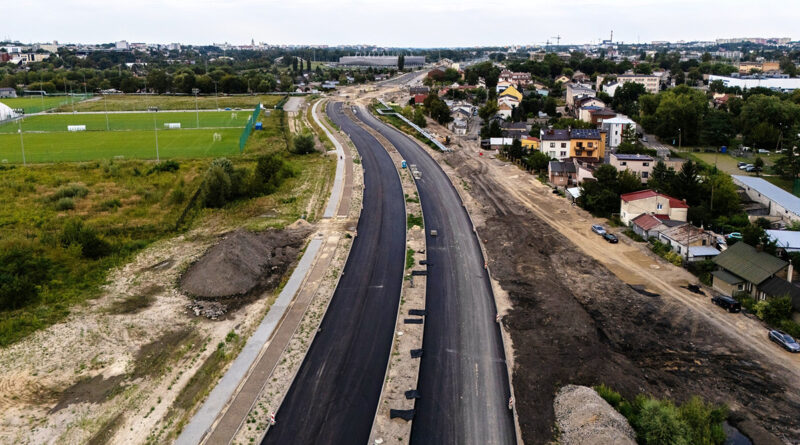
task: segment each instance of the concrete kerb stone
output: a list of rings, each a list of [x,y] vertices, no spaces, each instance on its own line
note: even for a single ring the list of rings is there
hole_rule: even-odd
[[[394,147],[384,136],[362,122],[356,116],[351,114],[351,118],[361,127],[378,139],[378,140],[387,152],[393,159],[399,179],[403,184],[402,169],[400,163],[396,160],[394,154],[399,160],[403,160],[398,151],[394,148],[394,153],[388,147]],[[372,430],[370,436],[370,440],[377,439],[384,439],[375,437],[378,433],[377,428],[378,414],[381,409],[381,402],[384,401],[384,396],[389,385],[388,379],[391,369],[391,359],[396,348],[394,340],[384,376],[384,381],[373,421]],[[403,306],[404,286],[401,286],[401,298],[395,323],[395,330],[394,339],[397,340],[398,329],[402,326],[400,314],[402,313]],[[425,224],[424,214],[420,203],[420,214],[423,220],[423,230],[422,241],[425,247],[427,257],[427,250],[426,239],[424,230]],[[407,358],[402,358],[406,360],[415,360],[416,366],[416,375],[415,384],[418,380],[420,361],[415,359]],[[421,347],[422,336],[424,335],[425,317],[423,317],[423,321],[418,339]],[[419,196],[416,180],[411,176],[409,181]],[[422,302],[424,306],[427,293],[423,292]],[[408,234],[411,229],[407,229],[406,234],[406,246],[408,246]],[[404,200],[404,206],[408,216],[408,203]],[[405,268],[401,279],[404,281],[405,277]],[[362,112],[370,112],[365,109],[361,106]],[[410,426],[413,420],[408,422],[410,433]],[[404,328],[405,332],[412,328]],[[401,358],[405,356],[401,352]],[[412,401],[412,407],[416,403]],[[428,281],[425,276],[424,281]]]
[[[495,295],[494,288],[496,280],[492,278],[491,272],[487,260],[488,256],[483,242],[477,232],[477,228],[472,217],[466,207],[464,197],[451,176],[445,169],[442,169],[450,180],[451,185],[456,191],[462,203],[462,207],[468,218],[472,227],[481,250],[482,259],[484,259],[485,267],[492,289],[493,302],[495,306],[496,314],[500,314]],[[511,406],[513,414],[514,421],[517,438],[518,443],[523,443],[516,404],[514,402]],[[508,357],[506,357],[506,367],[509,384],[509,393],[513,401],[516,401],[512,380],[512,371],[508,365]],[[501,334],[501,340],[503,347],[504,355],[506,352],[506,336],[511,334],[507,332],[502,323],[498,323]],[[438,163],[434,155],[429,152],[430,147],[421,143],[414,138],[410,138]],[[434,153],[443,156],[443,154],[434,151]]]

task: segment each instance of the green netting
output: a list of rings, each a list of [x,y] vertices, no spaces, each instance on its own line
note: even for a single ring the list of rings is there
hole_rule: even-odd
[[[240,153],[243,152],[244,148],[249,137],[261,111],[261,105],[257,104],[251,116],[248,120],[245,127],[242,132],[239,141],[239,145]]]

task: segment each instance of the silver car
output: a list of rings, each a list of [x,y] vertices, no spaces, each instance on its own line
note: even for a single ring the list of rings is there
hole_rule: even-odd
[[[606,231],[603,226],[595,224],[596,225],[592,225],[591,230],[595,233],[599,235],[603,235],[607,232]]]
[[[783,332],[779,330],[771,330],[769,333],[769,339],[775,342],[780,345],[785,349],[790,352],[796,353],[800,352],[800,346],[795,339],[788,334]]]

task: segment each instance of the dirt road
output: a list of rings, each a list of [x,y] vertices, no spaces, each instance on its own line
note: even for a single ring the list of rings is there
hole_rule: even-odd
[[[553,432],[553,395],[562,384],[609,384],[630,398],[641,392],[683,400],[696,393],[711,401],[728,403],[734,413],[733,419],[752,437],[759,436],[759,426],[742,420],[751,419],[784,440],[800,441],[800,403],[800,357],[785,353],[766,340],[766,329],[755,320],[727,313],[711,305],[708,298],[687,292],[684,285],[697,280],[684,270],[669,265],[625,237],[619,245],[609,245],[588,230],[594,219],[587,213],[550,193],[550,189],[514,166],[486,156],[479,157],[476,150],[465,147],[450,155],[436,154],[441,163],[457,167],[447,169],[474,200],[466,202],[487,247],[493,273],[510,295],[514,308],[504,320],[511,331],[516,354],[513,379],[524,440],[529,444],[547,443]],[[629,285],[640,285],[651,294],[635,292]]]

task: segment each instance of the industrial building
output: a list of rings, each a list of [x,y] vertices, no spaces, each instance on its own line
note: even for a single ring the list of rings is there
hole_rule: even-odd
[[[339,58],[339,65],[344,66],[382,67],[398,67],[398,56],[368,56],[344,56]],[[414,67],[423,66],[425,62],[425,56],[404,56],[404,67]]]
[[[800,78],[766,77],[745,78],[720,76],[716,75],[709,75],[709,83],[713,82],[717,80],[721,80],[725,87],[740,87],[742,90],[760,87],[784,91],[792,91],[800,88]]]

